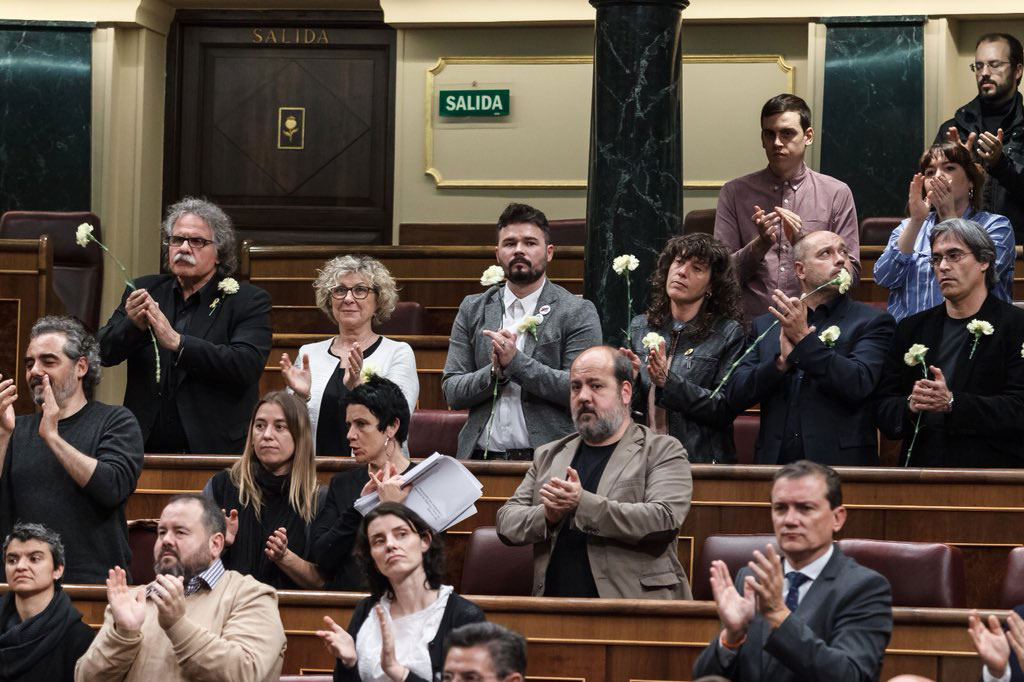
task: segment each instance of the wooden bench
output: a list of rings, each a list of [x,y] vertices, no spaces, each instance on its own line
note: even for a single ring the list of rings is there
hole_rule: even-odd
[[[718,619],[712,602],[657,602],[637,600],[603,600],[470,596],[485,612],[488,619],[522,632],[528,639],[528,676],[535,678],[596,682],[690,680],[693,662],[718,630]],[[884,661],[882,680],[901,673],[915,673],[940,682],[958,682],[977,679],[981,667],[966,633],[967,610],[953,609],[894,609],[894,631]],[[325,614],[346,625],[356,602],[365,595],[346,593],[279,591],[279,608],[288,639],[283,673],[330,671],[334,663],[315,634]],[[101,625],[106,601],[105,588],[97,586],[68,586],[64,587],[89,625]]]
[[[850,511],[842,537],[890,540],[942,542],[959,547],[964,554],[969,606],[988,607],[999,603],[998,595],[1011,549],[1023,543],[1019,529],[1024,517],[1020,494],[1024,481],[1024,471],[861,468],[837,468],[843,480],[844,502]],[[691,509],[680,531],[679,556],[690,577],[694,574],[693,566],[700,561],[704,538],[711,534],[772,533],[769,499],[774,466],[693,465],[694,491]],[[170,494],[201,490],[210,476],[234,462],[232,456],[148,455],[137,489],[128,502],[126,513],[129,519],[158,517]],[[484,497],[477,503],[479,513],[448,531],[446,545],[450,582],[460,585],[462,563],[470,531],[478,526],[494,525],[496,512],[519,485],[529,465],[525,463],[467,461],[466,465],[483,484]],[[353,459],[323,458],[318,463],[318,478],[326,483],[334,473],[355,465]]]

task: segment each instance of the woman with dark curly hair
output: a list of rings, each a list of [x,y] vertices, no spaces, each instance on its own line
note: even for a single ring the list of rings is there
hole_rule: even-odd
[[[346,632],[329,617],[324,618],[326,629],[318,632],[326,647],[337,659],[334,671],[334,681],[414,682],[434,680],[442,672],[444,641],[450,631],[462,625],[485,620],[483,612],[478,606],[454,593],[452,586],[441,584],[444,567],[440,540],[419,515],[399,503],[383,502],[363,517],[356,545],[357,556],[364,569],[370,595],[356,605]]]
[[[633,411],[643,415],[643,422],[656,431],[673,435],[683,443],[691,462],[712,463],[732,463],[736,458],[731,426],[735,415],[721,393],[711,398],[713,390],[743,350],[744,335],[739,304],[739,288],[728,249],[711,235],[700,233],[676,237],[669,240],[660,255],[650,281],[650,301],[646,312],[633,318],[630,327],[630,358],[639,377],[634,395]],[[660,335],[664,341],[654,346],[643,343],[653,333]]]

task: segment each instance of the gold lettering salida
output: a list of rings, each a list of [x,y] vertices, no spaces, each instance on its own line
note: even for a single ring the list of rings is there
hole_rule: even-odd
[[[252,42],[259,44],[263,43],[274,44],[331,44],[325,29],[303,28],[288,29],[284,28],[274,29],[252,28]]]

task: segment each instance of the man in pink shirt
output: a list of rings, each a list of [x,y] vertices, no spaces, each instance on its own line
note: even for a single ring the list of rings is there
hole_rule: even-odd
[[[780,289],[790,296],[800,295],[800,284],[793,271],[793,247],[803,235],[813,231],[828,230],[839,234],[847,244],[854,282],[858,280],[860,271],[858,222],[852,193],[845,183],[807,168],[804,163],[806,148],[814,141],[810,110],[804,100],[792,94],[780,94],[767,101],[761,111],[761,142],[768,160],[767,168],[730,181],[721,189],[717,206],[715,236],[731,250],[742,291],[743,320],[748,327],[754,318],[768,311],[774,289]]]

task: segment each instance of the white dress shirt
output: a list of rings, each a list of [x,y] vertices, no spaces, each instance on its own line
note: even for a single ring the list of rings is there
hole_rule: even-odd
[[[498,396],[491,419],[489,446],[487,442],[488,426],[483,429],[478,440],[478,448],[497,452],[530,447],[529,435],[522,407],[521,398],[522,390],[520,385],[513,381],[509,381],[500,387]],[[540,294],[544,287],[545,277],[532,293],[521,299],[515,296],[507,285],[503,289],[503,313],[502,327],[516,335],[516,344],[517,352],[523,352],[525,345],[525,338],[528,332],[518,333],[516,328],[523,318],[534,314]]]

